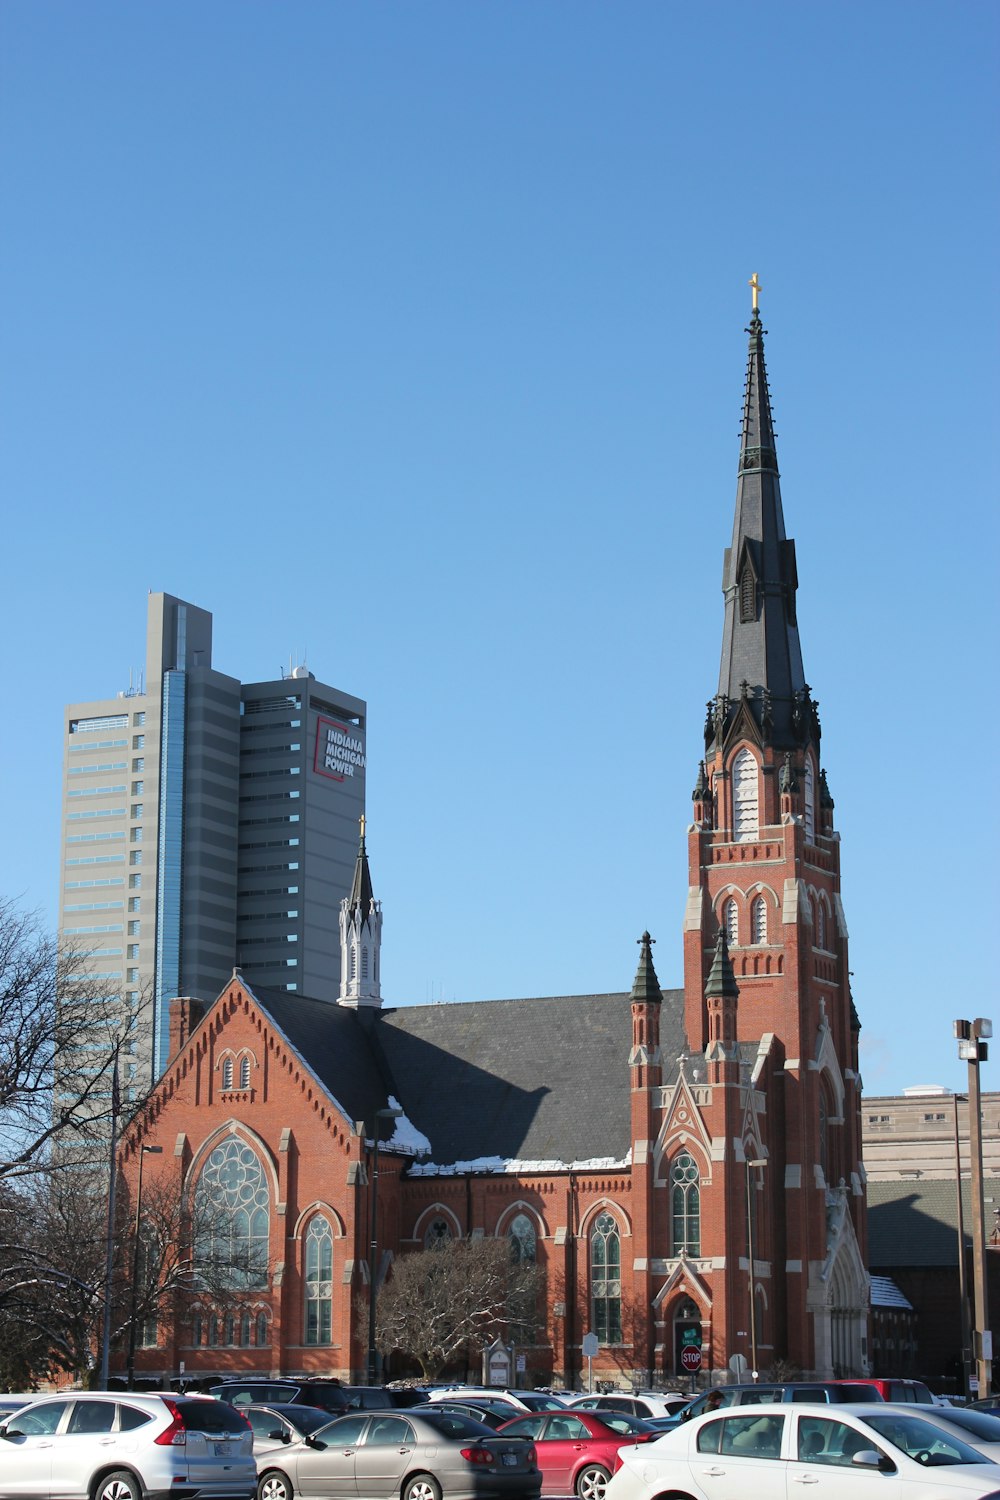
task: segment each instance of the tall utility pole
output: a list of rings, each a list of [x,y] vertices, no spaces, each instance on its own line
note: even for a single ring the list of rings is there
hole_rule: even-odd
[[[969,1126],[973,1229],[973,1268],[975,1315],[975,1352],[978,1393],[981,1398],[990,1394],[992,1379],[992,1337],[989,1321],[986,1263],[985,1208],[984,1204],[980,1080],[980,1063],[988,1058],[988,1040],[992,1035],[992,1021],[977,1017],[974,1021],[958,1020],[954,1022],[954,1033],[958,1041],[959,1058],[968,1062]]]
[[[957,1214],[958,1265],[961,1339],[961,1394],[965,1398],[968,1394],[969,1366],[971,1350],[968,1294],[966,1282],[966,1260],[959,1120],[959,1103],[963,1101],[963,1096],[957,1094],[953,1096]]]

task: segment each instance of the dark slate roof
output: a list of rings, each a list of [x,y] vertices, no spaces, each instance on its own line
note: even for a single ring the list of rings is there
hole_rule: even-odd
[[[348,911],[353,914],[358,909],[363,919],[368,916],[373,898],[373,890],[365,842],[365,837],[363,833],[361,835],[351,891],[348,900]]]
[[[867,1188],[870,1267],[888,1270],[906,1267],[940,1267],[957,1265],[957,1198],[954,1181],[945,1179],[903,1179],[888,1181],[869,1181]],[[963,1223],[966,1243],[971,1244],[971,1198],[969,1181],[963,1183]],[[985,1178],[983,1195],[1000,1204],[1000,1179]],[[987,1237],[993,1229],[991,1205],[987,1204]]]
[[[430,1161],[440,1166],[492,1158],[570,1163],[600,1159],[623,1160],[630,1149],[630,1101],[628,1059],[631,1046],[631,1000],[627,993],[454,1003],[376,1011],[359,1011],[253,985],[254,997],[350,1119],[370,1121],[391,1095],[398,1100],[411,1124],[431,1142]],[[683,1025],[683,990],[661,991],[661,1045],[666,1083],[677,1077],[677,1058],[688,1050]]]
[[[725,617],[718,692],[738,701],[744,679],[753,691],[766,689],[770,693],[773,724],[769,737],[774,744],[793,744],[792,719],[793,695],[804,688],[805,681],[794,607],[795,581],[794,543],[786,540],[764,352],[764,332],[759,315],[755,310],[749,329],[749,347],[733,537],[724,562]],[[743,622],[740,617],[739,578],[744,558],[748,556],[756,578],[757,606],[755,619]]]

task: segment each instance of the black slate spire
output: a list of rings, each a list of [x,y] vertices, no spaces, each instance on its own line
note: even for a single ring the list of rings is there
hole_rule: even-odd
[[[365,818],[363,814],[360,820],[360,840],[352,886],[348,899],[348,914],[352,915],[359,910],[362,922],[369,916],[373,897],[373,890],[365,844]]]
[[[808,712],[808,690],[804,676],[796,619],[795,597],[797,585],[794,543],[785,536],[773,423],[764,356],[764,331],[756,304],[758,287],[754,276],[754,305],[751,317],[733,538],[725,554],[723,580],[725,618],[718,695],[709,718],[707,741],[713,742],[731,719],[730,711],[741,701],[749,701],[764,744],[785,745],[801,743]]]
[[[720,925],[712,964],[705,988],[705,996],[711,998],[730,998],[734,999],[738,997],[738,988],[728,951],[725,927]]]
[[[658,1004],[662,1002],[662,994],[654,967],[651,950],[651,945],[654,941],[647,930],[638,941],[641,949],[639,962],[630,998],[633,1003],[654,1002]]]

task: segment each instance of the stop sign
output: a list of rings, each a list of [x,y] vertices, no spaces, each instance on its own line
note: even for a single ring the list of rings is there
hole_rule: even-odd
[[[682,1368],[689,1373],[697,1372],[702,1366],[702,1351],[699,1345],[688,1345],[682,1348],[680,1356]]]

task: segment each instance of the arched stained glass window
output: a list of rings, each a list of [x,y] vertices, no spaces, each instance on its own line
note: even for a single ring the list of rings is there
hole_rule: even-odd
[[[191,1331],[191,1341],[194,1346],[202,1346],[204,1335],[203,1316],[200,1309],[195,1309],[192,1314]]]
[[[537,1258],[537,1236],[535,1222],[525,1213],[518,1213],[511,1221],[506,1232],[511,1256],[511,1285],[509,1290],[507,1312],[509,1337],[517,1346],[535,1342],[537,1331],[536,1305],[538,1288],[530,1281],[531,1271],[521,1269],[535,1267]]]
[[[424,1248],[436,1248],[447,1243],[453,1238],[451,1226],[444,1218],[438,1217],[431,1220],[424,1234]]]
[[[229,1136],[213,1149],[204,1166],[194,1198],[196,1259],[206,1280],[231,1287],[266,1287],[268,1276],[269,1218],[269,1190],[261,1163],[252,1147],[236,1136]]]
[[[744,747],[737,755],[732,767],[734,818],[734,839],[738,842],[751,841],[757,839],[759,827],[758,763],[750,750]]]
[[[536,1258],[537,1237],[534,1223],[526,1214],[520,1213],[515,1216],[508,1227],[507,1234],[510,1244],[512,1259],[519,1263],[535,1264]]]
[[[256,1320],[256,1345],[259,1347],[266,1347],[269,1343],[268,1319],[266,1313],[262,1311],[258,1313]]]
[[[305,1239],[304,1268],[305,1300],[305,1342],[308,1346],[331,1343],[332,1313],[333,1240],[330,1224],[324,1216],[317,1216],[310,1221]]]
[[[764,896],[757,896],[752,903],[751,912],[751,931],[752,943],[756,945],[765,945],[768,939],[767,928],[767,904]]]
[[[601,1344],[621,1343],[622,1339],[621,1308],[621,1256],[620,1235],[616,1222],[610,1213],[604,1212],[597,1218],[590,1236],[590,1254],[592,1329]]]
[[[252,1322],[251,1314],[247,1311],[244,1311],[241,1316],[240,1325],[240,1346],[247,1347],[251,1345]]]
[[[670,1173],[671,1195],[671,1220],[672,1256],[684,1255],[699,1256],[701,1252],[700,1239],[700,1202],[699,1171],[695,1161],[689,1152],[683,1151],[673,1161]]]

